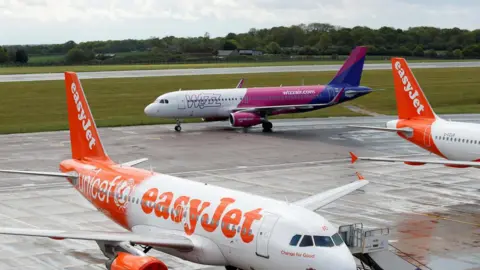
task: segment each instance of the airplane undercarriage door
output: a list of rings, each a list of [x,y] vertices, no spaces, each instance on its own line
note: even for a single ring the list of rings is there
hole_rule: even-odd
[[[425,128],[424,135],[424,145],[427,147],[431,147],[431,126],[429,126]]]
[[[276,215],[265,211],[264,215],[263,220],[258,231],[256,239],[256,255],[262,257],[269,259],[268,247],[269,241],[275,225],[279,218],[280,217]]]

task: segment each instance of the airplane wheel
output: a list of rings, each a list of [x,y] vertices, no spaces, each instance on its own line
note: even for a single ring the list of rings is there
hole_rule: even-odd
[[[182,126],[178,125],[176,126],[175,127],[175,131],[180,132],[181,131],[181,127]]]
[[[263,130],[263,132],[271,132],[272,130],[273,124],[270,122],[266,122],[262,124]]]

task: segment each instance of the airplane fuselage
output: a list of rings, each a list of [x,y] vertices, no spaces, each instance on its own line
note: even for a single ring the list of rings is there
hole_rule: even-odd
[[[169,248],[156,248],[159,250],[192,262],[210,265],[233,265],[242,269],[330,269],[334,264],[336,269],[353,269],[355,263],[349,250],[343,242],[332,246],[309,246],[289,245],[294,235],[305,235],[331,238],[337,232],[336,228],[321,216],[302,207],[280,201],[212,185],[129,167],[124,168],[109,164],[82,162],[75,160],[68,160],[61,163],[60,167],[63,172],[76,172],[81,176],[77,179],[69,179],[76,189],[100,211],[121,226],[136,233],[161,236],[162,230],[175,231],[180,235],[189,237],[195,245],[194,250],[177,250]]]
[[[414,129],[413,135],[409,137],[399,131],[398,135],[401,137],[439,156],[450,160],[467,161],[480,161],[480,124],[472,123],[447,121],[438,117],[437,119],[409,120],[395,120],[387,122],[387,127],[396,128],[403,128],[405,127]]]
[[[145,113],[150,116],[166,118],[218,118],[226,120],[234,110],[240,109],[275,106],[313,105],[310,107],[306,106],[299,108],[287,108],[279,110],[275,110],[272,114],[293,113],[305,112],[323,108],[330,106],[317,106],[313,107],[314,104],[326,104],[330,102],[342,88],[345,88],[345,92],[340,98],[338,102],[339,103],[354,99],[370,92],[370,88],[360,86],[356,87],[336,87],[328,85],[313,85],[309,86],[294,86],[272,87],[242,88],[220,89],[191,90],[170,92],[160,96],[152,103],[145,108]]]

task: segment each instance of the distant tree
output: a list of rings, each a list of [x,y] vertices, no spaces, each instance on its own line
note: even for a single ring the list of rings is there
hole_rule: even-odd
[[[162,53],[162,49],[156,46],[154,47],[153,47],[151,51],[152,53],[152,54],[156,55],[160,55]]]
[[[225,38],[227,40],[229,40],[236,39],[237,35],[238,34],[232,33],[228,33]]]
[[[22,48],[20,49],[18,49],[15,54],[15,62],[22,63],[22,64],[26,64],[28,62],[29,58],[27,52]]]
[[[274,54],[279,54],[283,51],[282,50],[279,44],[275,42],[270,42],[266,47],[266,49],[267,53]]]
[[[87,60],[87,57],[84,51],[84,50],[77,48],[71,48],[67,53],[65,57],[65,61],[69,64],[78,64],[83,62]]]
[[[318,43],[316,44],[316,48],[320,50],[321,52],[325,52],[332,44],[332,40],[329,34],[326,33],[322,33],[320,37]]]
[[[412,52],[405,46],[401,46],[398,50],[398,54],[402,56],[411,56],[412,54]]]
[[[464,58],[463,57],[463,51],[460,49],[455,49],[453,52],[453,56],[458,59]]]
[[[8,60],[8,54],[6,50],[4,48],[0,47],[0,64],[2,64],[8,62],[9,58]]]
[[[424,53],[425,56],[431,58],[436,58],[437,56],[437,52],[435,50],[431,49],[427,50]]]
[[[236,42],[236,41],[232,39],[227,39],[229,40],[226,40],[223,46],[223,49],[226,50],[236,50],[239,46],[238,47],[238,42]]]
[[[469,57],[480,57],[480,44],[478,45],[471,45],[465,48],[463,51],[464,56]]]
[[[448,58],[454,58],[455,57],[454,53],[450,50],[448,50],[447,52],[446,50],[445,57]]]
[[[413,51],[413,55],[415,56],[422,57],[424,56],[424,51],[422,46],[421,45],[417,45]]]
[[[63,44],[63,53],[67,53],[70,50],[76,47],[78,45],[73,41],[71,40]]]
[[[12,62],[12,63],[16,62],[16,50],[12,47],[11,47],[7,49],[8,61],[8,62]]]

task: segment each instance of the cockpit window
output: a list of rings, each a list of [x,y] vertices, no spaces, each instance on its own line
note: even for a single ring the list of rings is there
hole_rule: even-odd
[[[304,235],[301,242],[299,246],[302,247],[313,246],[313,242],[312,237],[311,235]]]
[[[160,98],[159,103],[164,104],[168,104],[169,103],[167,99],[161,99]]]
[[[163,104],[164,102],[164,100],[162,99],[158,102]]]
[[[339,246],[344,243],[344,242],[341,236],[337,233],[336,233],[332,236],[333,242],[334,240],[335,245]]]
[[[169,103],[167,99],[166,98],[165,102],[167,105]]]
[[[334,244],[331,237],[327,236],[314,236],[315,245],[321,247],[330,247],[334,246]]]
[[[298,235],[294,235],[291,240],[290,243],[291,246],[297,246],[298,243],[301,237],[301,235],[297,234]]]

